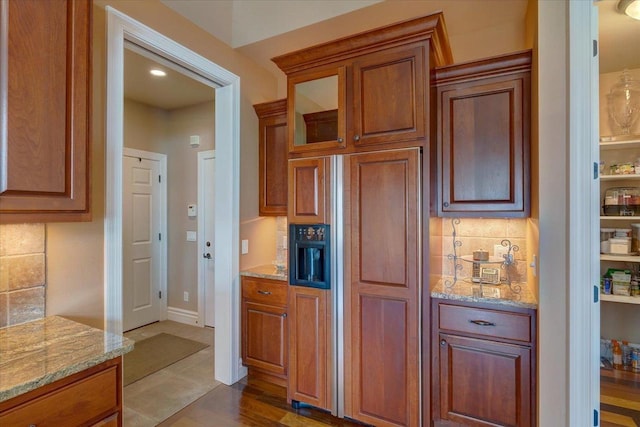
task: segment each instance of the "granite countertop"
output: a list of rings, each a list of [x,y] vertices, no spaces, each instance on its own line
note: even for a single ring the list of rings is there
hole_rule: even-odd
[[[94,328],[57,316],[50,317],[0,329],[0,402],[4,401],[127,353],[133,349],[134,342],[130,339]]]
[[[254,267],[249,269],[243,270],[240,273],[241,276],[245,276],[263,278],[284,281],[288,281],[288,273],[286,270],[282,271],[278,271],[275,266],[271,265],[260,265],[262,266]]]
[[[431,288],[431,297],[445,299],[472,302],[476,302],[491,303],[531,309],[537,309],[537,302],[527,283],[512,283],[511,288],[507,284],[494,285],[482,284],[482,296],[480,293],[480,285],[477,283],[472,283],[464,279],[458,279],[454,285],[449,289],[444,282],[451,282],[453,277],[443,277]],[[512,291],[520,289],[519,293]]]

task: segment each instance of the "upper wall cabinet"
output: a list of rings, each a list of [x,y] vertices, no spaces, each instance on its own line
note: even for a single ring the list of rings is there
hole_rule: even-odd
[[[90,220],[90,174],[91,40],[92,2],[85,0],[10,0],[0,2],[0,223],[31,222],[82,221]]]
[[[276,101],[253,105],[259,119],[259,215],[264,216],[287,216],[287,155],[288,151],[287,142],[287,103],[285,99]]]
[[[291,157],[316,156],[320,154],[345,153],[423,145],[427,139],[429,108],[429,70],[436,66],[450,64],[452,59],[441,13],[403,22],[278,57],[272,60],[288,75],[288,104],[289,152]]]
[[[436,80],[438,106],[437,161],[437,210],[441,217],[528,217],[530,209],[530,89],[531,51],[518,53],[440,68],[436,69]]]

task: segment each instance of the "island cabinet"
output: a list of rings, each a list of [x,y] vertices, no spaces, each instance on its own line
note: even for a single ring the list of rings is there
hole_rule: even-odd
[[[437,68],[435,75],[435,85],[437,89],[437,195],[437,211],[440,217],[528,217],[530,210],[530,87],[531,50],[508,55]]]
[[[430,70],[436,66],[450,64],[452,58],[441,14],[434,14],[330,42],[280,56],[272,59],[287,75],[288,87],[288,108],[289,153],[291,157],[313,156],[330,153],[347,153],[424,145],[427,140],[431,98],[429,88]]]
[[[288,284],[284,281],[242,276],[242,356],[243,364],[247,366],[251,375],[256,376],[283,386],[287,385],[288,361],[288,338],[289,332],[287,303],[288,299]]]
[[[287,158],[288,150],[287,139],[288,135],[287,130],[286,99],[253,105],[259,119],[259,215],[264,216],[287,216]]]
[[[535,416],[536,410],[535,395],[536,310],[493,304],[480,304],[432,299],[432,338],[433,342],[432,367],[432,414],[434,426],[468,425],[473,426],[503,426],[528,427],[536,425]]]
[[[0,40],[4,46],[0,51],[0,141],[0,223],[75,221],[90,221],[90,158],[92,9],[93,3],[88,0],[8,0],[0,3]]]
[[[88,369],[0,403],[0,426],[107,426],[111,427],[122,426],[122,357],[118,357]]]

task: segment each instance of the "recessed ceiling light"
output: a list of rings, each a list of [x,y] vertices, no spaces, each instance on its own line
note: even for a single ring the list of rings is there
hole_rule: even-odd
[[[640,20],[640,0],[619,0],[617,8],[620,12],[624,13],[630,17],[635,19]]]
[[[162,77],[166,76],[166,72],[162,70],[158,69],[151,69],[150,72],[153,76],[157,76]]]

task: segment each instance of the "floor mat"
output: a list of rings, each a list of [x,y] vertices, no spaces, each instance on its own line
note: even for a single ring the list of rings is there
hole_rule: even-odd
[[[124,355],[124,386],[126,386],[187,357],[209,346],[203,343],[165,333],[161,333],[151,337],[135,342],[134,350]]]

